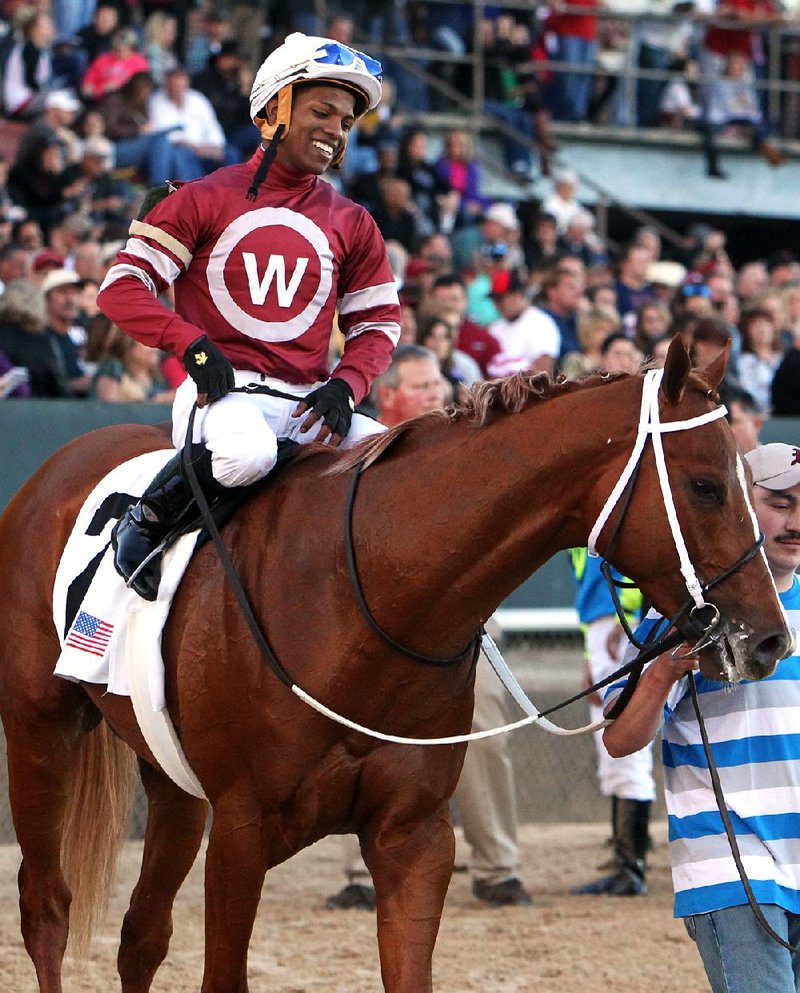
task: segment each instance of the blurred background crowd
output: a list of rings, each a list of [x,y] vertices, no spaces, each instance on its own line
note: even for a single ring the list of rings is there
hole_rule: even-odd
[[[799,131],[800,60],[793,50],[800,28],[791,3],[753,0],[531,2],[502,7],[415,0],[353,0],[342,13],[317,0],[298,0],[294,4],[147,0],[65,0],[22,3],[5,0],[0,7],[0,391],[3,397],[88,397],[108,401],[168,403],[184,374],[181,362],[130,340],[97,311],[95,295],[149,186],[169,180],[188,181],[254,154],[258,133],[250,123],[247,94],[259,62],[294,29],[323,34],[380,56],[386,69],[385,101],[355,131],[342,169],[324,177],[371,212],[386,240],[402,303],[402,343],[424,345],[438,356],[442,377],[436,404],[456,399],[475,380],[535,368],[577,377],[598,369],[633,370],[644,360],[663,362],[670,339],[680,331],[700,366],[731,344],[727,388],[753,416],[800,416],[800,261],[784,244],[758,258],[729,250],[727,234],[714,224],[694,223],[666,239],[660,222],[630,224],[624,240],[612,239],[594,206],[581,198],[582,178],[560,161],[555,135],[563,125],[687,129],[697,134],[707,176],[725,183],[719,138],[738,133],[772,167],[781,168]],[[475,123],[475,108],[494,127],[496,161],[487,162]],[[332,361],[341,342],[333,330]]]

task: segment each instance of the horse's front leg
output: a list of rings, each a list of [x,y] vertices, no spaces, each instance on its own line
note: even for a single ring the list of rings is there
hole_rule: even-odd
[[[384,824],[374,832],[367,831],[362,839],[362,851],[373,876],[377,897],[377,928],[382,976],[386,993],[429,993],[432,989],[432,958],[445,898],[452,872],[455,846],[447,801],[424,819]]]

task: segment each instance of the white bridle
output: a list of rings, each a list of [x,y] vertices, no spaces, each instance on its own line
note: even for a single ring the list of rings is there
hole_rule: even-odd
[[[588,551],[594,558],[598,555],[597,542],[603,529],[631,479],[643,454],[648,437],[652,439],[653,449],[662,496],[673,539],[680,562],[680,570],[689,593],[697,608],[707,605],[702,593],[702,587],[689,556],[676,511],[669,479],[663,447],[662,434],[688,430],[707,424],[725,416],[727,409],[721,405],[703,415],[681,421],[661,423],[659,408],[659,389],[663,376],[663,369],[647,371],[644,378],[638,430],[632,453],[618,481],[608,498],[590,533],[588,540]]]

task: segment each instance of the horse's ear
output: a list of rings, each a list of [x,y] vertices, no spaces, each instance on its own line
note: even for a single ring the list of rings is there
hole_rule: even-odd
[[[682,335],[678,332],[671,341],[665,362],[663,376],[660,389],[669,404],[677,404],[681,400],[691,366],[689,355]]]
[[[716,390],[724,378],[726,371],[732,341],[728,340],[720,353],[709,365],[704,367],[698,371],[700,375],[707,384],[711,390]]]

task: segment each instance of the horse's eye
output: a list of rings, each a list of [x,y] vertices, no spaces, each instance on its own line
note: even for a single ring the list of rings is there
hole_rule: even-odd
[[[692,487],[695,494],[702,499],[706,501],[712,501],[721,505],[723,502],[723,495],[720,487],[715,483],[709,480],[703,479],[697,479],[692,482]]]

